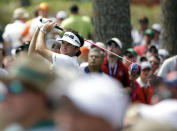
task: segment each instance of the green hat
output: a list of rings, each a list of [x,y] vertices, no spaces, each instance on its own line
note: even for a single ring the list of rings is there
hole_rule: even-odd
[[[135,57],[137,57],[137,53],[135,52],[133,48],[130,48],[126,49],[125,55],[126,53],[130,53]]]
[[[153,30],[151,29],[146,29],[144,33],[146,35],[151,36],[149,37],[154,37],[155,34]]]

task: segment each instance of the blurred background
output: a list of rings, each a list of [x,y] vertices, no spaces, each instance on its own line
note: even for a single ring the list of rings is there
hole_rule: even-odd
[[[32,15],[34,8],[37,8],[37,6],[39,3],[44,1],[49,3],[50,9],[49,15],[51,16],[55,16],[57,11],[62,10],[67,11],[65,12],[69,13],[69,8],[72,4],[76,3],[78,4],[80,8],[80,12],[82,15],[86,15],[92,17],[92,0],[0,0],[0,7],[1,5],[0,12],[0,21],[2,28],[8,23],[11,21],[12,21],[12,14],[15,8],[19,7],[22,5],[29,11],[30,15],[29,20],[32,16]],[[131,22],[135,29],[138,29],[139,20],[142,16],[146,16],[150,19],[149,20],[151,26],[153,23],[160,23],[161,19],[160,18],[161,13],[160,6],[160,0],[130,0],[131,4],[130,3],[131,15]]]

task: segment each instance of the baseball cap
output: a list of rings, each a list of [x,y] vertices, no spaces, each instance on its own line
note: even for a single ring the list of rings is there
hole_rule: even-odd
[[[96,42],[95,44],[100,47],[105,48],[106,48],[105,44],[101,42]],[[97,46],[91,45],[91,48],[95,48]]]
[[[65,19],[67,17],[67,13],[64,11],[59,11],[58,13],[57,11],[56,18],[59,19]]]
[[[14,19],[23,18],[27,18],[29,15],[27,11],[23,8],[19,8],[15,9],[13,13],[13,17]]]
[[[159,55],[164,58],[164,57],[168,57],[169,56],[169,52],[167,50],[163,49],[159,49],[158,52]]]
[[[135,57],[137,57],[137,53],[135,52],[133,48],[128,48],[127,50],[126,48],[125,54],[130,53]]]
[[[49,6],[47,2],[43,2],[39,4],[38,9],[41,10],[48,10],[49,8]]]
[[[149,19],[145,16],[143,16],[140,20],[139,18],[139,22],[142,23],[148,24],[149,23]]]
[[[160,32],[161,32],[161,28],[160,24],[153,24],[152,27],[152,29],[157,31]]]
[[[28,56],[25,54],[20,54],[15,61],[8,69],[9,75],[5,77],[1,78],[0,79],[0,80],[5,81],[19,80],[20,81],[33,85],[39,89],[40,91],[44,91],[47,87],[55,78],[55,74],[51,72],[48,66],[44,61],[44,60],[38,57],[34,56]]]
[[[155,34],[153,30],[151,29],[146,29],[144,33],[146,35],[151,36],[149,37],[154,37]]]
[[[117,81],[111,78],[106,77],[101,75],[92,75],[87,77],[83,77],[77,80],[70,84],[66,91],[62,94],[67,97],[68,97],[77,108],[85,113],[99,117],[103,119],[112,125],[112,127],[116,129],[117,128],[122,126],[124,115],[128,105],[128,99],[127,95],[123,89],[122,85]]]
[[[147,69],[151,69],[152,67],[150,63],[148,62],[142,62],[141,64],[141,68],[142,70]]]
[[[107,46],[110,42],[113,42],[118,45],[120,49],[122,49],[122,45],[121,41],[117,38],[113,38],[111,39],[107,42],[106,43]]]
[[[73,33],[68,31],[69,32],[65,32],[62,38],[57,38],[56,41],[65,41],[75,46],[80,47],[81,45],[81,43],[78,37]]]
[[[141,105],[139,108],[139,113],[143,118],[155,120],[168,123],[172,125],[177,129],[177,123],[176,125],[177,119],[177,100],[173,99],[166,99],[168,100],[164,100],[154,105]]]

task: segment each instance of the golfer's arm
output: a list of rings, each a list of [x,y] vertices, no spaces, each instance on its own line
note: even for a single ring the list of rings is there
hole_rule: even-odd
[[[37,40],[35,50],[36,50],[38,54],[39,54],[43,57],[50,61],[51,63],[52,61],[52,56],[53,52],[46,47],[45,36],[45,34],[41,31],[40,30],[37,38]]]
[[[37,28],[34,33],[32,37],[32,40],[31,40],[29,48],[28,53],[29,56],[35,54],[33,53],[37,53],[35,51],[37,36],[38,38],[39,30],[41,29]]]

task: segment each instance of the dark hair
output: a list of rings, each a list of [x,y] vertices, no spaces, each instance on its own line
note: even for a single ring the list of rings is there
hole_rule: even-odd
[[[70,9],[71,12],[78,12],[79,9],[77,5],[75,4],[71,6]]]
[[[158,54],[158,48],[157,50],[156,46],[152,45],[148,48],[148,51],[152,52],[150,53]]]
[[[148,60],[145,56],[141,56],[143,57],[140,57],[140,62],[148,61]]]
[[[155,57],[160,63],[161,60],[159,56],[160,55],[153,55],[150,57]]]
[[[84,42],[84,38],[76,31],[71,29],[67,29],[67,31],[71,32],[77,36],[80,42],[80,47],[79,48],[83,46]],[[76,54],[76,56],[79,56],[81,53],[80,49]],[[79,47],[74,47],[77,48]]]
[[[76,31],[71,29],[67,29],[67,31],[71,32],[77,36],[80,42],[80,47],[82,47],[84,43],[84,38]]]

